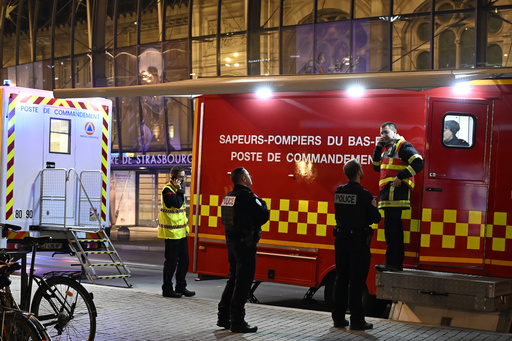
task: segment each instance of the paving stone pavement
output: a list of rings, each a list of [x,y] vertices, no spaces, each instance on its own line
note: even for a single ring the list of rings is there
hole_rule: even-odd
[[[270,341],[303,340],[325,341],[332,340],[512,340],[512,335],[445,327],[437,327],[372,318],[366,319],[374,324],[374,329],[369,331],[352,331],[332,327],[332,321],[329,313],[253,304],[247,304],[246,315],[248,323],[258,325],[258,332],[253,334],[238,334],[217,328],[216,323],[217,302],[198,298],[164,298],[158,293],[149,293],[126,288],[116,288],[86,284],[87,288],[93,292],[98,310],[98,328],[96,341],[117,340],[186,340],[190,341],[217,340],[266,340]]]
[[[333,328],[330,313],[253,304],[246,304],[247,321],[252,325],[258,325],[258,332],[250,334],[239,334],[217,328],[216,322],[217,301],[209,300],[197,297],[175,299],[162,297],[160,293],[146,292],[131,288],[124,288],[87,284],[83,285],[94,294],[94,300],[98,311],[96,341],[123,341],[132,340],[155,341],[182,341],[229,340],[268,341],[306,340],[319,341],[344,340],[448,340],[452,341],[459,340],[512,340],[512,334],[505,334],[456,328],[432,326],[394,321],[383,319],[367,318],[367,321],[374,324],[374,329],[367,331],[352,331],[348,329]],[[13,293],[19,286],[19,277],[13,276]]]

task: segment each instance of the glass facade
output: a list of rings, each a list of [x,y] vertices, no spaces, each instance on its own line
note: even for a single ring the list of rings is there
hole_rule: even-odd
[[[512,44],[512,0],[214,0],[0,0],[0,77],[18,86],[43,89],[141,85],[203,77],[278,75],[376,72],[512,67]],[[113,99],[112,153],[122,156],[189,155],[192,149],[193,101],[186,98],[148,97],[118,97]]]

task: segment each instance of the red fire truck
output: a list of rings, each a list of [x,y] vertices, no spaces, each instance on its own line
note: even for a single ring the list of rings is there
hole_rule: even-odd
[[[329,301],[332,293],[335,265],[332,229],[335,224],[333,198],[335,188],[346,181],[342,168],[346,161],[356,158],[363,166],[365,176],[361,183],[377,197],[379,174],[372,169],[372,156],[382,123],[392,121],[397,125],[399,134],[412,143],[425,160],[424,170],[415,176],[416,186],[411,196],[412,208],[402,212],[405,246],[405,271],[397,273],[375,273],[374,265],[383,263],[386,246],[382,222],[375,226],[371,249],[373,256],[367,283],[366,305],[378,311],[382,306],[374,295],[380,290],[379,298],[431,303],[449,308],[440,314],[430,312],[430,316],[440,316],[444,325],[457,325],[445,311],[456,309],[477,309],[499,315],[498,322],[490,329],[509,331],[512,320],[512,183],[510,178],[512,135],[512,69],[503,69],[336,75],[253,77],[201,79],[134,87],[54,90],[55,97],[126,96],[196,96],[190,219],[191,270],[199,274],[227,276],[228,266],[220,208],[221,200],[232,188],[229,172],[239,166],[246,167],[253,177],[253,190],[266,201],[271,213],[258,246],[256,280],[299,285],[311,288],[306,295],[312,296],[317,288],[325,285],[325,299]],[[260,96],[255,91],[265,85],[276,92]],[[348,85],[360,85],[370,90],[350,91]],[[454,146],[449,143],[450,134],[463,141]],[[466,319],[467,324],[479,327],[476,319]],[[464,82],[452,86],[462,75]],[[457,127],[445,133],[445,126]],[[466,285],[479,282],[485,287]],[[391,291],[385,288],[391,282]]]
[[[266,201],[270,210],[270,220],[264,226],[258,249],[256,280],[278,282],[316,288],[326,285],[325,299],[331,298],[335,267],[332,229],[335,224],[333,198],[334,188],[347,181],[341,168],[346,161],[356,158],[363,166],[365,176],[361,183],[374,194],[378,195],[378,173],[372,170],[372,157],[381,124],[387,121],[396,122],[398,133],[414,145],[425,161],[425,170],[416,176],[416,186],[411,197],[412,209],[403,212],[406,267],[489,276],[512,277],[512,186],[509,156],[512,142],[512,79],[468,81],[457,89],[448,87],[419,91],[391,90],[368,90],[354,97],[349,91],[329,91],[274,93],[265,99],[253,94],[206,95],[199,97],[195,120],[195,136],[191,210],[194,272],[202,274],[226,276],[228,268],[220,206],[222,199],[232,187],[229,172],[240,165],[248,169],[253,178],[253,190]],[[373,259],[367,285],[369,295],[376,295],[374,264],[383,264],[386,247],[382,222],[373,226],[375,231],[371,248]],[[459,146],[448,145],[443,138],[447,121],[456,121],[459,127],[457,137],[467,143]]]

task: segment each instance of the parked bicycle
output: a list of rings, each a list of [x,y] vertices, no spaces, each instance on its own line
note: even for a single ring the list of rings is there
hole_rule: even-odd
[[[24,240],[31,245],[31,252],[32,256],[28,281],[27,296],[21,307],[25,308],[30,306],[30,310],[46,329],[52,340],[94,340],[96,329],[96,318],[97,314],[92,294],[88,292],[80,282],[81,278],[81,271],[52,271],[40,276],[34,275],[36,253],[38,248],[49,241],[50,237],[45,236],[41,237],[25,237]],[[3,230],[18,230],[19,227],[8,224],[1,224]],[[32,282],[37,285],[31,304]]]
[[[20,269],[19,263],[15,262],[6,262],[3,258],[0,262],[0,305],[1,323],[0,340],[5,341],[34,341],[51,340],[45,329],[33,314],[21,310],[11,294],[10,287],[11,282],[10,275],[15,271]]]

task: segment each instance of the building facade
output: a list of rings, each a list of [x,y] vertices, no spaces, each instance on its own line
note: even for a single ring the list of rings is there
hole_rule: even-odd
[[[200,0],[0,0],[0,77],[11,81],[12,85],[42,89],[143,85],[202,77],[282,75],[332,73],[350,73],[512,67],[512,0]],[[113,97],[112,164],[113,198],[111,202],[112,222],[117,225],[135,225],[156,226],[160,190],[169,177],[170,168],[175,165],[190,166],[193,135],[193,100],[181,97],[142,97]]]

